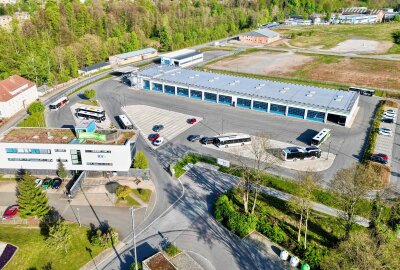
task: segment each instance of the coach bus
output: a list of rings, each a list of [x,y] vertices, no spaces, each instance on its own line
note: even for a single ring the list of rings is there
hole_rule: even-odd
[[[126,115],[118,115],[118,121],[122,128],[125,129],[132,129],[134,128],[132,123],[129,120]]]
[[[224,147],[241,145],[250,144],[251,142],[251,137],[250,135],[242,134],[233,134],[229,135],[224,135],[216,137],[214,143],[216,146],[220,147],[224,146]]]
[[[65,96],[57,100],[51,104],[49,105],[49,109],[52,111],[56,111],[63,107],[64,106],[69,103],[69,99]]]
[[[357,92],[361,95],[368,96],[373,96],[375,92],[375,90],[363,88],[355,87],[349,87],[349,89],[348,90],[353,92]]]
[[[319,148],[315,147],[302,148],[300,147],[288,147],[283,149],[282,150],[282,156],[283,160],[288,161],[292,161],[308,159],[313,159],[320,158],[321,156],[321,151]]]
[[[331,136],[331,130],[326,128],[324,128],[316,135],[312,138],[310,145],[318,147],[319,146]]]
[[[76,117],[80,119],[84,119],[87,120],[92,119],[96,121],[97,123],[101,123],[101,122],[106,120],[106,118],[104,114],[92,112],[84,111],[80,111],[76,112]]]

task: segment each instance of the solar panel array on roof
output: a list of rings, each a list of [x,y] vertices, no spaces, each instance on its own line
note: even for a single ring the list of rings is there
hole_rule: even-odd
[[[309,86],[294,84],[265,80],[214,73],[188,69],[179,68],[172,66],[152,66],[143,70],[139,71],[138,76],[167,84],[176,85],[184,85],[193,88],[216,91],[222,94],[228,94],[240,96],[245,96],[268,101],[275,102],[291,106],[302,107],[306,107],[317,110],[328,110],[332,112],[349,113],[353,107],[359,95],[359,93],[331,89]]]

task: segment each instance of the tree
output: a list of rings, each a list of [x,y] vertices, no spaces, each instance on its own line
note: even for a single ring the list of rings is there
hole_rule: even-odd
[[[160,41],[161,47],[164,51],[168,51],[171,50],[171,38],[170,34],[164,25],[160,30],[159,33],[160,37]]]
[[[43,217],[49,212],[50,208],[48,204],[48,199],[46,193],[43,193],[40,188],[36,188],[34,180],[36,179],[26,172],[18,183],[17,188],[18,193],[17,197],[17,201],[19,206],[19,213],[22,218],[35,217]]]
[[[39,101],[35,101],[37,102],[33,102],[28,108],[28,112],[30,115],[38,113],[41,113],[45,111],[45,106]]]
[[[57,173],[59,177],[63,180],[64,180],[68,177],[68,173],[64,166],[64,165],[61,160],[58,163],[58,169]]]
[[[137,152],[134,161],[134,168],[141,169],[148,169],[149,165],[148,164],[148,160],[146,156],[142,150],[141,150]]]
[[[392,36],[393,41],[395,44],[399,44],[400,46],[400,30],[398,30],[394,32],[393,31]]]
[[[338,213],[344,222],[345,236],[346,240],[349,236],[350,232],[355,222],[356,217],[360,211],[360,202],[367,194],[371,190],[376,186],[378,177],[379,177],[373,168],[367,164],[354,164],[349,168],[344,168],[337,172],[330,184],[330,189],[337,194],[336,198],[339,208],[343,210]]]
[[[84,95],[87,99],[91,99],[95,97],[96,95],[96,91],[93,89],[87,89],[84,91]]]
[[[391,229],[395,231],[399,231],[400,227],[400,202],[397,202],[396,204],[392,206],[390,214],[390,218],[389,219],[388,224],[391,228]]]
[[[129,186],[123,185],[122,186],[118,186],[116,189],[116,194],[119,199],[125,200],[127,196],[131,193],[131,190]]]
[[[68,251],[68,246],[70,245],[71,239],[71,234],[70,229],[66,223],[66,222],[61,219],[57,220],[51,227],[50,225],[48,237],[46,240],[46,244],[50,247],[56,249],[56,250],[63,249],[66,254]]]
[[[133,262],[130,267],[130,270],[136,270],[136,268],[135,262]],[[142,267],[142,263],[138,262],[138,269],[137,267],[138,270],[142,270],[143,268]]]

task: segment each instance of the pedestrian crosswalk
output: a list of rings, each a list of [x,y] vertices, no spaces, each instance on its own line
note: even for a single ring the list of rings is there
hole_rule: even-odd
[[[150,134],[154,133],[152,129],[154,125],[163,125],[165,128],[158,133],[164,138],[164,144],[173,139],[177,136],[185,131],[202,120],[203,118],[171,111],[149,106],[143,105],[132,105],[121,108],[136,127],[138,129],[139,129],[148,142],[151,147],[158,148],[151,144],[147,138]],[[196,118],[197,122],[194,124],[188,124],[187,120],[191,118]]]

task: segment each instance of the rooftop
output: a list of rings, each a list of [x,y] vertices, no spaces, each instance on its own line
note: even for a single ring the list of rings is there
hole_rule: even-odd
[[[121,54],[120,54],[114,56],[123,59],[129,58],[146,54],[157,52],[157,50],[153,48],[149,47],[144,49],[133,51]]]
[[[202,54],[203,53],[199,52],[195,51],[196,52],[192,52],[185,54],[176,56],[175,58],[174,56],[174,59],[179,60],[181,60],[191,57]]]
[[[161,55],[162,57],[175,58],[179,57],[180,56],[185,55],[196,52],[195,50],[191,49],[183,49],[179,50],[171,52]]]
[[[323,111],[328,110],[331,112],[339,112],[346,113],[350,112],[359,94],[355,92],[344,91],[325,88],[301,85],[237,76],[180,68],[172,66],[152,66],[139,71],[139,76],[162,82],[188,86],[192,88],[200,88],[205,90],[209,89],[222,94],[231,94],[279,103],[297,107],[299,106],[310,107],[316,110]]]
[[[134,131],[116,130],[118,129],[110,130],[96,130],[95,133],[102,134],[106,134],[108,141],[100,141],[91,139],[79,140],[75,134],[73,130],[66,128],[29,128],[15,127],[8,130],[0,136],[0,142],[17,143],[36,143],[59,144],[67,144],[74,143],[87,144],[124,145],[127,139],[132,139],[136,136],[136,132]]]
[[[31,87],[35,85],[34,83],[18,75],[14,75],[4,80],[0,81],[0,102],[4,102],[9,100],[16,96],[20,93],[31,88]]]
[[[265,37],[271,37],[269,38],[277,37],[279,34],[277,32],[270,30],[266,28],[261,28],[263,29],[259,29],[248,32],[242,35],[248,36]]]
[[[106,67],[110,65],[110,63],[105,61],[106,62],[102,62],[94,64],[89,66],[81,67],[79,70],[83,72],[88,72],[94,70],[100,69],[104,67]]]
[[[176,270],[176,269],[173,264],[168,261],[164,256],[162,253],[158,253],[142,262],[147,265],[150,270]]]

